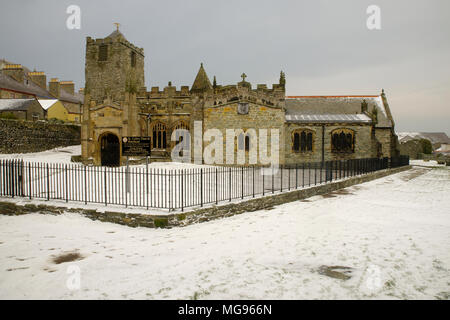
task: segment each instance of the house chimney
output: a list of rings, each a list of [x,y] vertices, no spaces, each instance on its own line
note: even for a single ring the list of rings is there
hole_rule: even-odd
[[[28,75],[32,81],[40,87],[45,90],[47,89],[47,85],[46,76],[44,72],[39,72],[33,71],[35,72],[29,72]]]
[[[22,65],[18,64],[7,64],[3,66],[2,73],[5,75],[10,76],[20,83],[23,83],[24,81],[24,71]]]
[[[60,84],[60,88],[66,92],[72,95],[74,95],[74,89],[75,89],[73,81],[61,81]]]
[[[49,91],[51,94],[57,98],[61,97],[60,96],[60,83],[58,79],[59,78],[51,78],[50,82],[49,83]]]

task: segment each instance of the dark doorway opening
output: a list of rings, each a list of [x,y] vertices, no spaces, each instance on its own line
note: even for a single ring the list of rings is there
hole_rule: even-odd
[[[118,137],[113,134],[105,134],[100,138],[101,154],[101,162],[102,166],[120,166],[120,145]]]

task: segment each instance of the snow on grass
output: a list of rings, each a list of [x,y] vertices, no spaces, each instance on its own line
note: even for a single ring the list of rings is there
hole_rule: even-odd
[[[76,145],[74,146],[64,147],[60,147],[42,152],[32,153],[5,154],[0,154],[0,159],[13,159],[18,160],[18,159],[30,162],[53,163],[71,163],[71,157],[75,155],[81,155],[81,145]]]
[[[410,164],[414,166],[429,167],[445,167],[445,164],[438,164],[438,162],[434,160],[424,161],[426,160],[410,160]]]
[[[51,163],[56,164],[67,163],[76,164],[76,163],[71,162],[71,157],[75,155],[81,155],[81,145],[74,145],[76,146],[60,147],[42,152],[30,153],[4,154],[0,154],[0,160],[10,159],[21,160],[28,162]],[[166,170],[174,169],[211,168],[214,166],[206,165],[200,165],[192,163],[168,162],[149,162],[149,168],[160,169],[168,169]],[[140,165],[130,165],[131,167],[144,169],[146,167],[145,163]],[[131,160],[136,158],[130,157]]]
[[[21,181],[23,194],[19,197],[11,198],[5,198],[4,201],[16,202],[21,205],[28,204],[43,204],[73,208],[94,209],[101,211],[116,211],[132,213],[170,214],[175,210],[182,211],[182,207],[188,210],[200,208],[202,203],[206,206],[211,206],[217,203],[234,203],[247,200],[265,195],[301,188],[307,188],[325,183],[332,177],[333,181],[343,179],[344,173],[334,170],[327,175],[326,170],[307,168],[289,169],[279,170],[270,176],[263,176],[263,169],[249,167],[244,169],[220,167],[204,169],[185,169],[181,175],[179,170],[166,170],[151,168],[148,171],[142,168],[130,168],[128,179],[129,192],[127,192],[127,179],[126,168],[119,168],[71,166],[61,166],[49,165],[49,175],[46,170],[47,165],[43,164],[34,165],[26,162],[23,169],[24,175]],[[0,170],[0,182],[9,177],[8,172]],[[6,184],[4,189],[10,194],[10,187]],[[0,194],[2,189],[0,184]]]
[[[450,299],[450,169],[415,168],[411,170],[321,196],[282,205],[270,210],[258,211],[180,228],[166,229],[131,228],[87,219],[77,214],[49,215],[0,216],[0,299],[21,298],[58,299],[89,298],[100,299],[127,298],[146,299],[167,298],[230,299],[367,299],[376,298],[399,299]],[[81,286],[79,290],[70,290],[66,287],[68,266],[79,266],[81,273]],[[76,260],[56,264],[58,257],[77,256]],[[337,278],[329,277],[340,271],[345,270],[345,277]]]

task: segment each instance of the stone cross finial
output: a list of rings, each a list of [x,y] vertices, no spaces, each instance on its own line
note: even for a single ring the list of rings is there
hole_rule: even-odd
[[[120,23],[116,23],[118,22],[112,24],[116,25],[117,31],[119,31],[119,29]]]
[[[244,83],[245,81],[245,79],[247,76],[244,72],[241,76],[243,80]]]

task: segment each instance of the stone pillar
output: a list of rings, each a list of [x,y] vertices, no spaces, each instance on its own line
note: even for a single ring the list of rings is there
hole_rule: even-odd
[[[90,94],[86,93],[84,97],[84,102],[82,110],[81,133],[82,155],[82,160],[88,162],[91,155],[91,151],[89,146],[91,143],[89,139],[91,130],[90,129],[90,107],[91,103],[90,98]]]
[[[140,136],[140,130],[138,118],[139,117],[138,112],[139,114],[136,98],[136,94],[134,93],[126,93],[125,96],[126,96],[125,101],[125,105],[124,109],[128,110],[127,111],[127,115],[126,117],[128,125],[127,126],[127,135],[130,136]]]
[[[123,104],[122,105],[122,136],[131,136],[129,128],[130,121],[129,116],[130,112],[129,107],[130,109],[130,100],[129,93],[125,93],[125,100]]]

